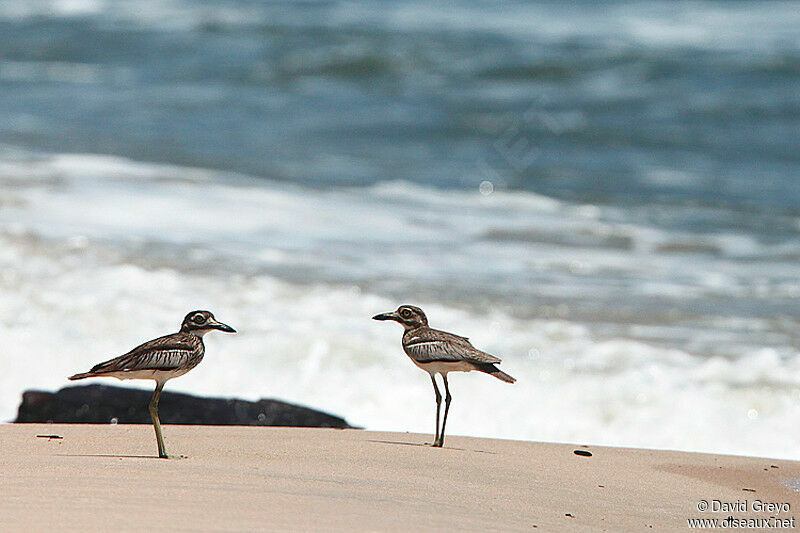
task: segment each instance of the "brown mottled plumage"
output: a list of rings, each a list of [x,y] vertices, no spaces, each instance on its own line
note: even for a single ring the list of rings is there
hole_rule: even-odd
[[[495,366],[502,361],[498,358],[475,348],[466,337],[430,328],[425,313],[418,307],[403,304],[395,312],[379,314],[372,318],[376,320],[392,320],[401,324],[405,329],[402,340],[403,349],[416,365],[430,374],[435,392],[437,405],[434,447],[442,447],[444,440],[444,434],[451,398],[446,373],[454,371],[470,371],[475,370],[489,374],[507,383],[515,383],[515,379]],[[444,417],[440,433],[439,420],[441,397],[435,378],[435,374],[442,375],[446,392]]]
[[[70,381],[90,377],[116,377],[120,379],[148,379],[151,373],[153,380],[162,373],[166,374],[174,374],[178,371],[183,370],[187,372],[201,362],[204,355],[204,345],[201,337],[187,331],[180,331],[144,343],[125,354],[110,360],[97,364],[88,372],[70,376]],[[167,379],[178,376],[172,375]]]
[[[157,383],[150,406],[150,410],[155,429],[159,453],[159,457],[167,458],[158,416],[158,401],[165,382],[186,373],[202,362],[205,350],[202,338],[204,334],[214,329],[229,332],[236,332],[233,328],[215,320],[213,314],[208,311],[193,311],[185,316],[179,332],[161,337],[147,342],[120,356],[95,365],[89,372],[76,374],[68,378],[74,380],[95,377],[115,377],[119,379],[153,379]]]

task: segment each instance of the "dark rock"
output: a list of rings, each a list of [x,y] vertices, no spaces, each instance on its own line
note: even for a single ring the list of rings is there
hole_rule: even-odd
[[[148,408],[152,395],[151,391],[103,385],[68,386],[55,393],[36,391],[25,391],[15,423],[77,423],[106,424],[114,422],[124,424],[152,424]],[[165,424],[204,425],[241,425],[352,428],[344,419],[320,411],[275,400],[264,399],[254,402],[237,399],[207,398],[164,391],[160,399],[159,408],[160,421]]]
[[[574,450],[573,454],[581,456],[590,457],[592,456],[592,453],[586,450]]]

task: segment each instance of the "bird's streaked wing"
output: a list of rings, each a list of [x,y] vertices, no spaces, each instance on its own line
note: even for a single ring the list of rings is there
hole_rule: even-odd
[[[450,362],[465,361],[479,363],[500,363],[501,359],[477,349],[471,344],[467,338],[442,331],[431,329],[426,329],[415,333],[404,339],[404,349],[413,359],[419,362],[445,361]]]
[[[158,338],[147,342],[137,347],[125,354],[94,366],[90,372],[98,374],[114,372],[122,372],[142,370],[173,370],[180,367],[194,354],[195,348],[185,340],[174,334]]]

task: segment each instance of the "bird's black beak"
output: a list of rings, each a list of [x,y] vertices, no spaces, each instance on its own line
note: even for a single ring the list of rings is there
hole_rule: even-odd
[[[388,313],[384,313],[376,315],[371,318],[374,320],[378,320],[382,321],[391,320],[398,320],[398,317],[396,313],[392,312]]]
[[[212,328],[217,329],[224,332],[232,333],[236,333],[235,329],[223,323],[215,321],[208,323],[208,325]]]

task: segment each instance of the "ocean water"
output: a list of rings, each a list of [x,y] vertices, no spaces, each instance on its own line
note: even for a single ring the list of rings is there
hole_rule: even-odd
[[[266,2],[251,0],[3,0],[0,11],[0,420],[13,420],[22,390],[62,388],[67,376],[175,328],[188,309],[207,308],[240,331],[237,336],[209,335],[204,363],[168,387],[203,395],[280,398],[332,411],[367,429],[432,432],[434,403],[429,379],[401,353],[399,325],[370,321],[370,316],[410,302],[426,309],[432,326],[470,336],[475,345],[504,359],[502,368],[520,380],[513,387],[477,373],[453,375],[449,434],[661,448],[800,458],[800,310],[800,5],[796,2],[468,2]]]

